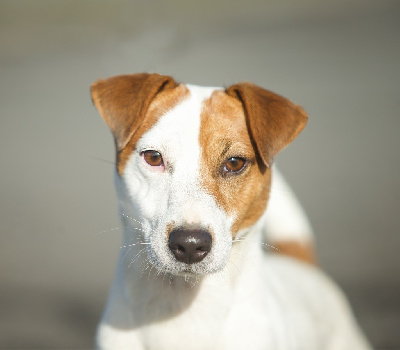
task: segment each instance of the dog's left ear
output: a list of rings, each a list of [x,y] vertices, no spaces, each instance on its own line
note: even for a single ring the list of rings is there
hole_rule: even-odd
[[[265,166],[270,167],[275,156],[294,139],[307,123],[308,116],[300,106],[296,105],[289,100],[277,94],[250,83],[240,83],[231,86],[226,89],[226,93],[231,96],[239,99],[243,105],[250,135],[254,141],[258,152]]]

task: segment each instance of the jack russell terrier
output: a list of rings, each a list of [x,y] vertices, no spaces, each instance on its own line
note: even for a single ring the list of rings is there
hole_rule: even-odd
[[[357,350],[370,348],[355,321],[345,298],[338,289],[314,264],[313,237],[306,217],[286,183],[272,165],[275,156],[296,137],[306,124],[307,116],[303,109],[285,98],[250,83],[240,83],[225,89],[179,84],[170,77],[157,74],[137,74],[113,77],[95,82],[91,88],[93,102],[113,134],[116,147],[116,171],[115,182],[124,233],[124,239],[114,282],[97,334],[97,346],[101,349],[186,349],[238,349]]]

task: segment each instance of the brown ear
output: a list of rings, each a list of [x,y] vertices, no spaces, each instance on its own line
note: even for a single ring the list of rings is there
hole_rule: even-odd
[[[140,74],[115,76],[104,80],[99,80],[91,85],[92,100],[104,120],[111,130],[115,138],[117,149],[120,150],[124,148],[143,121],[148,108],[154,97],[162,90],[169,88],[173,88],[177,86],[176,82],[170,77],[157,74],[151,74],[144,73]]]
[[[240,83],[235,85],[230,86],[225,92],[229,95],[237,98],[242,102],[245,112],[249,131],[264,165],[270,166],[275,156],[295,138],[304,127],[307,121],[308,117],[304,110],[287,99],[279,95],[250,83]]]

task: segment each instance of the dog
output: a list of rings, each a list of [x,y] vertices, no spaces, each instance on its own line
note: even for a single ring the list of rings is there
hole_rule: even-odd
[[[342,293],[316,266],[312,231],[303,210],[280,174],[272,165],[276,155],[294,139],[306,124],[308,117],[303,109],[282,96],[250,83],[239,83],[225,89],[179,84],[170,76],[144,73],[117,76],[95,82],[91,85],[92,101],[113,134],[116,148],[115,183],[124,236],[115,278],[96,336],[96,344],[99,349],[237,349],[358,350],[370,348],[356,322]]]

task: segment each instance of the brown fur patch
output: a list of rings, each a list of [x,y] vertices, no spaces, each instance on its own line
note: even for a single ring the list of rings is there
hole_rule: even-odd
[[[313,265],[317,265],[317,261],[315,253],[314,246],[310,243],[308,244],[295,241],[280,241],[276,242],[273,242],[272,245],[274,247],[278,250],[280,254],[286,255],[302,261]]]
[[[174,89],[163,91],[156,95],[152,101],[146,113],[143,121],[128,143],[117,155],[117,168],[120,175],[122,174],[127,161],[135,148],[138,141],[144,133],[150,130],[153,125],[166,113],[182,101],[189,96],[189,91],[185,85],[181,84]]]
[[[200,136],[200,143],[202,151],[201,162],[201,174],[202,184],[210,194],[214,196],[219,204],[227,213],[235,216],[232,232],[233,237],[240,230],[252,226],[259,218],[265,210],[268,199],[271,178],[270,169],[265,168],[261,163],[254,149],[246,123],[245,114],[241,102],[222,91],[216,91],[204,104],[201,117]],[[223,175],[223,169],[225,162],[231,157],[243,157],[248,159],[248,166],[238,175],[231,174]]]
[[[178,103],[188,92],[187,88],[182,85],[178,86],[174,79],[168,76],[157,74],[141,73],[143,74],[122,75],[96,81],[91,87],[92,98],[93,102],[104,120],[112,132],[115,140],[117,156],[116,162],[118,173],[121,175],[124,169],[125,164],[135,146],[138,139],[145,132],[156,122],[161,115]]]
[[[294,139],[307,123],[308,116],[302,108],[289,100],[273,92],[250,83],[240,83],[229,87],[226,91],[227,94],[236,98],[242,102],[247,119],[250,134],[254,142],[255,147],[265,166],[271,166],[275,156]]]
[[[157,74],[151,74],[144,73],[140,74],[114,76],[105,80],[101,79],[91,85],[91,92],[93,102],[112,132],[115,138],[117,150],[123,149],[142,122],[150,104],[154,97],[161,91],[175,88],[177,85],[173,78]]]

